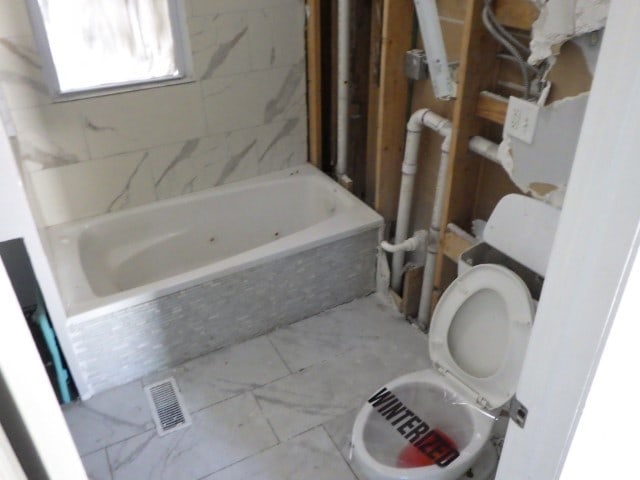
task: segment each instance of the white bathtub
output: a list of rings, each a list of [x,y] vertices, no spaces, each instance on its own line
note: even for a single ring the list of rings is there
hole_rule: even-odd
[[[256,178],[123,211],[52,227],[48,231],[54,255],[54,268],[69,319],[79,321],[103,315],[154,299],[262,263],[381,226],[384,222],[379,215],[314,167],[305,165]]]
[[[87,389],[80,394],[85,397],[212,351],[254,337],[370,293],[375,287],[376,250],[383,222],[381,217],[314,167],[305,165],[265,176],[116,213],[53,227],[49,231],[55,273],[68,314],[67,331]]]

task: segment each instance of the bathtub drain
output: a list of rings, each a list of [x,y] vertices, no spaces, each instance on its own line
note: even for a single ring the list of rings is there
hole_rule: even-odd
[[[184,406],[181,396],[174,378],[169,378],[145,387],[145,389],[158,435],[162,436],[188,426],[191,425],[191,419],[186,408]]]

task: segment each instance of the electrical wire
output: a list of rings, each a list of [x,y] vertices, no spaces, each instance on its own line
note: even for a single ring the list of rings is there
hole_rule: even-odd
[[[502,36],[500,32],[496,27],[491,20],[490,15],[492,0],[485,0],[485,6],[482,13],[482,17],[483,23],[489,32],[511,55],[515,60],[520,68],[525,92],[525,98],[530,98],[531,94],[531,83],[527,69],[527,64],[516,46],[512,45],[509,40]]]
[[[536,89],[536,96],[540,95],[541,87],[544,83],[544,79],[552,64],[546,60],[536,66],[530,65],[525,58],[530,56],[531,52],[528,46],[524,44],[500,24],[492,8],[494,0],[485,0],[485,6],[482,13],[482,17],[483,23],[489,32],[509,53],[498,54],[498,58],[513,62],[519,66],[522,77],[524,96],[527,99],[531,98],[532,81],[535,81]]]
[[[498,54],[497,56],[498,58],[514,62],[518,62],[518,59],[508,54]],[[535,67],[525,62],[526,66],[529,71],[537,76],[539,74],[539,70]]]
[[[485,6],[487,9],[487,14],[492,24],[499,33],[508,41],[515,47],[521,51],[525,56],[529,56],[531,52],[528,46],[522,43],[517,39],[507,30],[502,26],[495,15],[492,8],[493,0],[485,0]]]

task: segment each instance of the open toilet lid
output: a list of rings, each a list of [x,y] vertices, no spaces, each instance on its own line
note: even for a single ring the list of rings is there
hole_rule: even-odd
[[[530,293],[522,279],[509,269],[496,264],[484,264],[476,266],[459,276],[443,294],[435,309],[429,334],[430,357],[441,373],[464,386],[477,402],[491,409],[503,406],[515,393],[531,329],[534,313],[534,308]]]

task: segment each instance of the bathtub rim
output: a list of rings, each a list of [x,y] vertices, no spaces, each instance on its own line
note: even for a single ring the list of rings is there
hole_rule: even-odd
[[[69,323],[80,323],[137,305],[147,303],[158,298],[279,259],[334,242],[374,229],[378,229],[378,240],[382,234],[383,219],[380,215],[329,177],[312,165],[305,164],[245,180],[147,204],[120,211],[73,221],[47,228],[47,233],[52,244],[53,254],[50,259],[61,294]],[[72,303],[66,288],[60,278],[60,269],[55,236],[66,230],[74,231],[78,240],[80,232],[92,223],[108,217],[112,219],[134,215],[150,208],[158,209],[165,205],[197,201],[198,197],[235,192],[257,184],[288,178],[294,175],[309,176],[323,182],[343,199],[350,206],[347,210],[302,230],[247,251],[226,258],[217,262],[130,289],[101,297],[93,295],[93,299]],[[73,266],[87,288],[92,291],[77,254]]]

